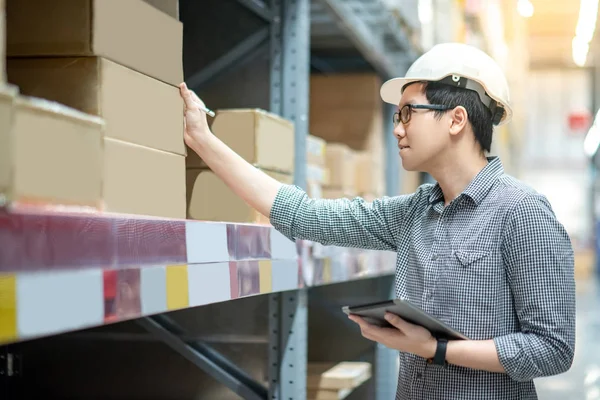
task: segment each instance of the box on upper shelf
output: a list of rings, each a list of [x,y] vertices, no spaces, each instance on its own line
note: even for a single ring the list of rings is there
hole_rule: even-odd
[[[101,203],[102,173],[102,137],[104,126],[103,120],[53,102],[18,95],[15,87],[8,86],[0,89],[0,192],[5,201],[29,204],[53,204],[83,206],[99,208]]]
[[[379,92],[382,83],[380,78],[375,74],[367,73],[343,73],[345,74],[322,75],[312,74],[310,81],[310,125],[309,130],[312,135],[322,138],[329,143],[344,143],[354,150],[368,150],[375,145],[381,147],[376,141],[382,141],[384,128],[383,119],[383,107]]]
[[[360,195],[367,194],[371,194],[377,197],[385,195],[385,185],[384,166],[382,162],[373,158],[371,153],[367,152],[357,152],[355,156],[356,184],[356,192]]]
[[[328,143],[326,153],[326,157],[328,176],[328,183],[325,187],[328,189],[333,189],[351,196],[357,192],[355,186],[356,182],[355,152],[347,146],[343,144],[333,143]]]
[[[7,55],[11,57],[20,56],[101,56],[149,76],[177,86],[183,79],[183,63],[182,59],[183,37],[183,27],[180,22],[141,0],[114,1],[92,0],[62,0],[58,1],[38,0],[7,0]]]
[[[292,122],[279,116],[260,109],[230,109],[228,110],[218,110],[211,127],[213,134],[220,139],[248,162],[260,168],[268,170],[279,171],[285,174],[294,174],[294,127]],[[206,164],[196,153],[188,150],[187,168],[207,168]]]
[[[100,57],[52,57],[50,58],[14,58],[8,60],[8,81],[20,87],[22,93],[59,102],[87,113],[100,116],[106,120],[106,136],[144,146],[178,154],[185,155],[185,147],[183,137],[183,103],[177,88]]]
[[[326,162],[325,163],[326,150],[327,142],[323,139],[312,135],[308,135],[306,140],[306,144],[307,164],[312,165],[320,166],[324,166]]]
[[[104,138],[103,178],[103,211],[144,215],[159,217],[185,219],[186,215],[185,156],[166,152],[110,138]]]
[[[269,224],[269,218],[262,215],[247,204],[238,196],[219,178],[210,170],[205,169],[187,169],[187,190],[188,218],[197,220],[220,221],[243,223],[252,223]],[[287,184],[291,184],[293,180],[292,176],[288,174],[284,174],[272,171],[262,170],[267,174],[280,182]]]
[[[143,0],[170,16],[178,20],[179,18],[179,0]]]

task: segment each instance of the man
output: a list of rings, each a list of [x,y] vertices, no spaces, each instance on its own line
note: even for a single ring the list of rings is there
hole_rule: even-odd
[[[397,251],[396,293],[466,335],[470,340],[445,341],[436,339],[425,329],[388,314],[389,321],[396,329],[372,326],[352,315],[365,337],[400,351],[400,370],[397,399],[537,399],[533,379],[566,372],[572,364],[575,342],[575,292],[573,251],[568,235],[556,218],[546,198],[505,173],[499,159],[485,156],[491,146],[493,126],[507,123],[511,117],[507,82],[500,68],[489,56],[475,48],[461,44],[443,44],[434,47],[415,62],[404,77],[389,80],[380,88],[383,100],[398,106],[394,131],[405,170],[428,172],[439,183],[422,185],[414,194],[375,200],[370,203],[361,199],[313,200],[297,187],[280,184],[247,163],[210,133],[204,113],[197,108],[204,104],[183,85],[181,91],[186,104],[186,143],[240,196],[264,215],[269,215],[274,226],[290,239],[305,239],[333,245]]]

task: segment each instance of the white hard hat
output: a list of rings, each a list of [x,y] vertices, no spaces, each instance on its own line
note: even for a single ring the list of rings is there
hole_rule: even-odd
[[[381,98],[387,103],[398,105],[400,101],[404,87],[409,83],[423,81],[439,81],[454,86],[473,90],[477,92],[481,100],[492,112],[493,120],[495,125],[502,125],[509,122],[512,117],[512,111],[510,106],[509,91],[507,80],[500,66],[489,55],[475,47],[460,43],[445,43],[436,45],[416,60],[408,70],[404,78],[394,78],[385,82],[380,89]]]

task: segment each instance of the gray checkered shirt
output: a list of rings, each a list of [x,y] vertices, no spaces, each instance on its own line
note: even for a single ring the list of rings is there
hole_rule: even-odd
[[[412,354],[400,353],[400,372],[396,399],[413,400],[537,399],[534,378],[563,373],[570,368],[574,354],[575,338],[575,291],[573,250],[567,232],[557,220],[547,199],[519,181],[505,174],[499,158],[489,158],[489,162],[461,194],[445,208],[442,191],[438,185],[424,184],[413,194],[379,199],[369,203],[361,199],[319,200],[311,199],[296,186],[284,186],[278,193],[271,212],[271,223],[289,239],[303,239],[331,245],[396,251],[397,255],[395,287],[397,296],[406,299],[474,340],[493,340],[506,374],[486,372],[452,365],[445,367],[428,364],[426,360]]]

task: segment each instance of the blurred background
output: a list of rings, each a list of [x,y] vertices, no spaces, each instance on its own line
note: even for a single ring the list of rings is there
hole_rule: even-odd
[[[0,0],[0,141],[0,400],[39,398],[92,399],[393,399],[397,385],[398,353],[365,340],[340,310],[342,306],[394,298],[395,253],[330,247],[303,241],[294,244],[277,235],[267,220],[234,195],[183,142],[182,103],[176,87],[183,79],[218,115],[210,120],[212,131],[249,162],[284,183],[295,183],[317,199],[361,196],[366,199],[413,192],[432,177],[402,170],[392,125],[393,106],[382,103],[378,92],[384,80],[403,75],[414,60],[437,43],[462,42],[477,46],[497,60],[509,80],[514,120],[495,131],[492,153],[501,157],[505,170],[546,195],[571,238],[576,252],[577,304],[577,344],[575,362],[570,372],[536,381],[540,399],[600,399],[600,314],[599,267],[600,238],[600,39],[596,33],[599,0]],[[355,378],[349,385],[343,374],[332,374],[332,387],[322,386],[329,369],[353,370]]]

